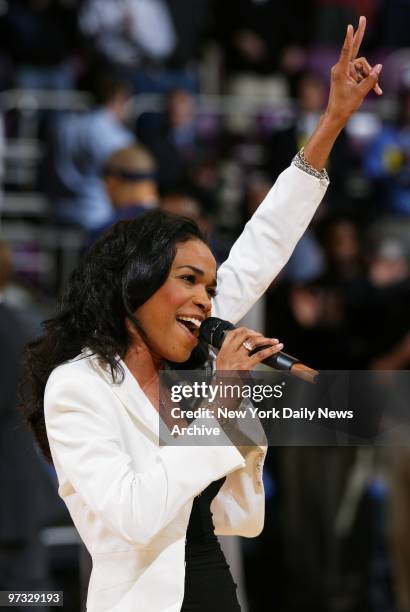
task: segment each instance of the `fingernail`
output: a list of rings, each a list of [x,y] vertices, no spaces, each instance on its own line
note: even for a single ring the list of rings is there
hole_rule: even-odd
[[[278,343],[280,341],[276,338],[271,338],[271,339],[274,343]]]
[[[376,73],[379,74],[380,74],[380,73],[382,69],[382,64],[377,64],[375,68]]]

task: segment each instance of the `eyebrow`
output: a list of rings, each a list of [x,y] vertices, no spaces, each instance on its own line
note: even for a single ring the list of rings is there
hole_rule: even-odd
[[[177,269],[184,268],[188,268],[200,276],[204,276],[204,274],[205,274],[203,270],[194,266],[190,265],[186,264],[188,265],[182,265],[177,267]],[[217,280],[218,279],[214,278],[211,286],[216,287],[217,285]]]

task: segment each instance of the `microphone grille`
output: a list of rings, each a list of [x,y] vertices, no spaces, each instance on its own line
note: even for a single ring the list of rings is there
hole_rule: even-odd
[[[221,346],[225,337],[226,330],[227,331],[235,328],[235,326],[229,322],[215,317],[210,317],[202,322],[200,329],[200,338],[201,338],[214,347],[219,349]]]

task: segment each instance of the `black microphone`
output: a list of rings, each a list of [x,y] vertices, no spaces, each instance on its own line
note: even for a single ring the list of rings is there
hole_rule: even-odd
[[[319,375],[318,371],[314,370],[303,364],[296,358],[283,352],[279,352],[261,361],[262,363],[272,368],[283,371],[287,371],[297,377],[309,382],[314,383]],[[220,349],[227,333],[236,328],[233,324],[227,321],[214,317],[209,317],[202,322],[200,329],[200,338],[204,340],[215,348]],[[248,353],[250,356],[272,345],[262,345],[256,347]]]

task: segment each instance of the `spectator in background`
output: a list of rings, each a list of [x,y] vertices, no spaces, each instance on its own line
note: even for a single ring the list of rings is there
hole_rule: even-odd
[[[369,255],[366,261],[359,229],[347,218],[329,220],[321,227],[319,234],[324,256],[324,269],[321,274],[304,282],[282,282],[268,298],[268,335],[274,336],[278,329],[285,330],[288,351],[317,368],[330,369],[366,369],[373,366],[379,359],[397,353],[402,356],[401,344],[410,329],[410,318],[409,314],[410,292],[409,268],[404,248],[398,240],[384,237],[377,240],[367,251]]]
[[[381,186],[383,190],[384,204],[386,211],[409,217],[410,213],[410,89],[406,89],[398,95],[399,110],[396,122],[389,125],[385,125],[377,137],[370,145],[364,160],[364,169],[367,175],[376,182],[376,187]]]
[[[111,213],[111,207],[103,184],[102,173],[103,166],[108,157],[115,151],[131,144],[134,140],[132,133],[123,126],[128,98],[128,91],[124,82],[115,78],[105,77],[98,79],[96,89],[96,107],[88,112],[63,114],[56,122],[51,131],[48,152],[43,166],[44,190],[51,200],[53,215],[59,223],[77,226],[86,230],[92,230],[109,221]]]
[[[204,235],[208,237],[209,231],[209,224],[202,214],[200,203],[192,196],[186,193],[171,192],[166,194],[161,198],[160,205],[162,210],[187,217],[195,221]]]
[[[162,0],[84,0],[79,15],[79,26],[84,37],[88,40],[96,59],[123,71],[138,93],[147,91],[143,67],[150,65],[161,65],[164,60],[170,56],[176,45],[176,36],[173,24],[166,2]]]
[[[268,174],[258,171],[254,171],[247,176],[245,187],[244,201],[243,203],[244,215],[242,221],[242,227],[249,220],[256,211],[260,204],[266,197],[271,187],[272,176]]]
[[[347,326],[343,301],[339,292],[333,287],[326,288],[316,278],[302,283],[284,283],[268,296],[267,309],[267,333],[274,336],[279,329],[284,329],[287,340],[286,345],[287,352],[298,355],[301,360],[315,368],[322,369],[344,369],[348,363],[346,340]]]
[[[299,149],[306,144],[309,137],[313,131],[320,117],[324,110],[327,100],[326,86],[320,76],[313,73],[305,73],[301,77],[298,83],[297,91],[296,110],[294,118],[290,123],[274,131],[268,143],[269,153],[269,169],[276,178],[288,165],[290,161]]]
[[[224,235],[219,232],[213,217],[208,215],[206,207],[202,201],[191,192],[177,191],[172,191],[164,194],[160,201],[160,207],[165,211],[184,216],[194,220],[200,228],[201,232],[205,235],[216,260],[219,265],[228,258],[230,250],[234,241],[233,237]]]
[[[295,154],[306,143],[326,106],[327,96],[327,89],[325,83],[318,74],[311,72],[305,72],[299,79],[297,89],[297,102],[295,115],[293,120],[286,124],[280,129],[274,131],[267,142],[268,160],[268,168],[273,177],[277,177],[288,165]],[[342,207],[345,203],[345,184],[347,160],[347,145],[345,136],[343,132],[337,141],[329,159],[327,168],[332,174],[332,184],[326,197],[334,206],[336,202]]]
[[[300,57],[295,51],[301,50],[308,41],[309,25],[311,14],[309,2],[302,2],[298,0],[290,0],[286,2],[278,2],[274,0],[238,0],[233,11],[230,0],[215,1],[214,10],[215,32],[222,49],[225,73],[230,81],[229,89],[232,94],[239,95],[257,96],[268,103],[282,99],[287,96],[287,85],[280,73],[283,70],[300,68],[300,62],[289,62],[289,57]]]
[[[113,210],[109,219],[101,226],[90,233],[89,238],[89,243],[93,243],[103,232],[118,221],[125,219],[131,219],[142,213],[158,206],[158,195],[156,181],[156,163],[154,159],[146,149],[140,145],[132,145],[117,151],[111,155],[105,163],[103,173],[105,186]]]
[[[356,291],[354,296],[350,296],[349,333],[356,352],[351,361],[359,368],[404,369],[408,367],[408,335],[410,331],[410,279],[409,266],[403,246],[397,239],[382,236],[370,249],[367,270],[367,277],[361,287],[361,291]]]
[[[357,225],[350,219],[346,217],[329,218],[322,223],[318,232],[320,241],[324,251],[326,266],[321,281],[327,285],[331,283],[343,289],[345,288],[350,289],[352,284],[357,280],[362,281],[365,275],[364,262],[361,239]]]
[[[382,239],[375,249],[371,253],[369,261],[368,275],[371,282],[375,287],[384,288],[402,282],[409,278],[410,271],[405,251],[402,244],[396,240],[387,237]]]
[[[350,318],[351,304],[360,299],[366,282],[366,275],[363,257],[361,237],[355,224],[349,218],[337,217],[328,219],[320,224],[318,230],[319,240],[315,240],[316,248],[320,249],[318,261],[313,260],[310,252],[307,256],[310,261],[304,262],[300,252],[294,263],[300,262],[301,268],[310,274],[297,271],[293,263],[291,273],[286,275],[285,279],[268,298],[268,323],[269,334],[275,334],[275,330],[285,328],[287,340],[287,349],[315,367],[325,369],[342,369],[357,366],[357,360],[353,364],[352,345],[350,327],[353,323]]]
[[[165,191],[190,187],[196,187],[205,191],[212,191],[217,181],[216,164],[219,154],[219,135],[212,132],[201,131],[197,120],[195,98],[188,92],[180,90],[174,90],[168,95],[165,113],[155,120],[142,117],[137,127],[137,136],[147,147],[151,151],[158,163],[158,179],[160,190]],[[203,173],[206,169],[206,181],[203,180]]]
[[[77,51],[78,39],[76,28],[76,3],[59,0],[15,0],[3,3],[0,18],[0,45],[3,52],[13,61],[15,68],[15,86],[22,88],[45,89],[68,89],[73,87],[75,72],[75,64],[74,59]]]
[[[206,28],[209,24],[211,0],[166,0],[172,19],[176,33],[176,45],[172,53],[166,60],[166,66],[168,81],[172,82],[172,88],[168,84],[167,89],[185,89],[194,93],[198,91],[198,74],[196,61],[199,56]]]

